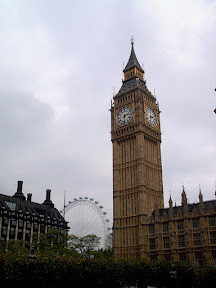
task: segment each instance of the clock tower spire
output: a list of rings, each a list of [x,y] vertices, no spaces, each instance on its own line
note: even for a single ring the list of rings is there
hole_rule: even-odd
[[[131,53],[128,62],[123,71],[124,77],[122,85],[118,93],[113,96],[114,103],[111,108],[111,137],[113,145],[113,211],[114,217],[113,234],[113,248],[116,256],[127,258],[138,258],[142,253],[143,247],[142,240],[144,236],[142,225],[148,215],[156,208],[163,208],[163,196],[162,173],[160,143],[161,143],[159,108],[155,98],[148,89],[144,77],[144,71],[140,65],[136,56],[134,48],[134,42],[132,38],[131,43]]]

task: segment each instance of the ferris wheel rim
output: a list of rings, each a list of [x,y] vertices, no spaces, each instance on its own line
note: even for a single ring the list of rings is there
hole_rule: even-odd
[[[108,240],[107,240],[110,233],[111,228],[109,226],[108,228],[108,223],[110,220],[106,218],[107,213],[104,211],[103,210],[103,206],[99,205],[99,202],[94,200],[93,198],[83,197],[80,196],[78,199],[76,198],[73,199],[73,201],[69,201],[67,205],[64,206],[63,210],[60,211],[61,214],[65,216],[70,210],[76,207],[81,206],[87,206],[91,208],[96,212],[99,217],[101,221],[103,233],[103,236],[101,237],[101,241],[104,248],[105,248],[109,247],[107,243]]]

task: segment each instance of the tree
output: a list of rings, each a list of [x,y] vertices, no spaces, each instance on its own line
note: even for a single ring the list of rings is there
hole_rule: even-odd
[[[89,235],[87,235],[83,237],[79,237],[74,235],[70,235],[68,238],[68,247],[69,249],[73,249],[77,251],[87,257],[89,257],[92,255],[93,251],[98,250],[100,243],[100,238],[93,234]]]
[[[59,253],[62,253],[62,250],[64,250],[66,245],[66,237],[62,236],[59,230],[57,230],[51,229],[50,231],[45,234],[40,234],[40,240],[38,243],[38,234],[36,233],[33,238],[32,248],[34,248],[34,250],[38,250],[46,252],[50,251],[54,252],[55,251]]]

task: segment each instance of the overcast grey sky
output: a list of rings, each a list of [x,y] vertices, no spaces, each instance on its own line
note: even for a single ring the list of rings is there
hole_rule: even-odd
[[[17,180],[24,180],[23,193],[33,193],[33,202],[44,202],[46,188],[52,189],[52,199],[58,209],[62,209],[64,190],[67,190],[67,201],[79,196],[90,196],[98,200],[105,208],[111,218],[112,208],[112,145],[110,139],[110,104],[113,94],[113,86],[117,93],[121,86],[123,63],[127,63],[130,53],[130,36],[134,36],[135,42],[134,47],[139,62],[144,64],[148,88],[152,91],[156,90],[156,95],[160,104],[162,135],[162,158],[165,206],[171,193],[173,200],[180,204],[182,183],[185,187],[189,202],[197,202],[200,183],[205,200],[214,199],[216,152],[216,115],[212,112],[216,106],[216,94],[214,90],[216,86],[216,1],[192,0],[162,0],[111,0],[107,1],[25,0],[0,0],[0,129],[1,133],[0,148],[0,193],[12,195],[16,190]]]

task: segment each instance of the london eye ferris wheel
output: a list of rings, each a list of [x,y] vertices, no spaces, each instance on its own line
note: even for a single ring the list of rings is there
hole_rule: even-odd
[[[93,198],[83,197],[75,198],[74,197],[73,201],[69,201],[67,205],[65,205],[63,210],[59,211],[65,216],[65,220],[69,222],[69,228],[70,226],[69,234],[75,235],[79,237],[84,237],[84,236],[93,234],[100,238],[100,244],[99,248],[104,249],[111,248],[112,244],[112,234],[111,232],[112,228],[108,225],[110,221],[107,217],[107,213],[103,210],[103,206],[99,205],[99,202],[94,200]]]

